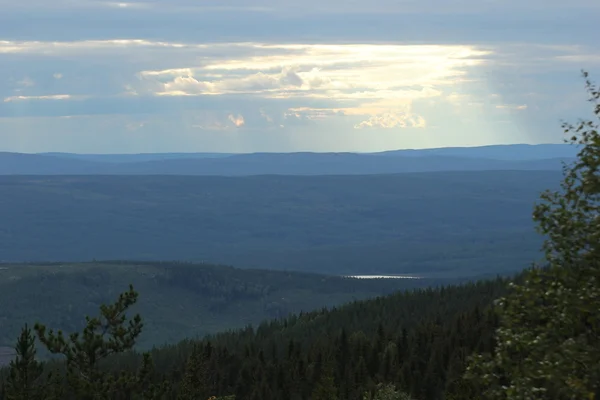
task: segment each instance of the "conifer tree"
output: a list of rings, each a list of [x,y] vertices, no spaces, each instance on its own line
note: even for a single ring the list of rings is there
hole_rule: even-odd
[[[142,330],[143,324],[139,313],[128,321],[125,312],[137,302],[138,294],[130,284],[129,290],[121,294],[114,304],[100,306],[100,317],[86,317],[86,325],[82,333],[76,332],[66,337],[62,331],[55,332],[38,323],[34,328],[40,340],[52,354],[63,355],[66,366],[66,384],[69,390],[67,398],[74,398],[80,400],[113,399],[160,399],[167,386],[165,382],[157,384],[151,383],[153,365],[149,354],[143,354],[141,367],[136,373],[123,370],[116,372],[110,371],[106,362],[109,357],[131,350]]]
[[[43,365],[35,359],[36,353],[35,342],[35,338],[30,329],[26,324],[22,330],[15,347],[16,352],[16,356],[15,360],[11,361],[9,367],[9,374],[4,389],[4,395],[7,400],[27,400],[42,399],[43,394],[38,384],[43,371]]]
[[[185,372],[179,397],[182,400],[191,400],[205,397],[209,391],[208,372],[209,367],[203,351],[200,345],[194,345],[192,352],[189,357],[186,365]]]
[[[333,368],[330,362],[326,362],[321,371],[320,378],[318,382],[313,391],[312,395],[311,400],[338,400],[338,391],[335,382],[333,372]]]
[[[379,384],[377,387],[374,395],[367,393],[363,396],[363,400],[412,400],[410,396],[403,392],[397,390],[393,384]]]

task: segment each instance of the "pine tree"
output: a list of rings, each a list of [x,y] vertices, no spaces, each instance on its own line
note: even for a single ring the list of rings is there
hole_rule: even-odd
[[[5,387],[5,395],[7,400],[25,400],[42,399],[43,394],[38,384],[43,371],[43,365],[35,359],[36,354],[35,339],[30,328],[26,324],[21,333],[15,346],[16,356],[15,360],[11,361],[9,368],[9,373]]]
[[[390,384],[380,384],[377,386],[374,396],[369,393],[365,393],[362,400],[412,400],[410,396],[404,392],[398,391],[394,385]]]
[[[40,340],[52,354],[63,355],[66,368],[66,383],[69,388],[69,395],[64,398],[75,398],[79,400],[114,399],[124,398],[135,399],[159,399],[168,385],[164,382],[157,384],[151,383],[153,365],[149,354],[143,354],[141,368],[135,373],[123,370],[114,373],[107,369],[105,363],[109,357],[131,350],[142,330],[143,325],[139,313],[128,321],[125,314],[128,308],[136,303],[138,295],[130,284],[129,290],[121,294],[114,304],[100,306],[100,317],[86,317],[86,325],[82,333],[77,332],[65,337],[62,331],[55,332],[38,323],[34,327]]]
[[[200,345],[194,345],[192,352],[187,362],[184,377],[181,386],[181,391],[179,397],[182,400],[188,400],[204,398],[211,394],[210,391],[208,379],[208,365],[203,350]]]
[[[311,400],[338,400],[338,391],[335,382],[333,373],[333,369],[330,362],[326,362],[321,370],[320,377],[319,381],[313,391],[312,395]]]

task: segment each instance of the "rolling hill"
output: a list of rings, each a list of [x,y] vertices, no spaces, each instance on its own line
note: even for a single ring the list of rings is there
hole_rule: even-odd
[[[309,152],[287,153],[262,153],[240,154],[200,153],[131,154],[82,154],[54,153],[34,154],[0,153],[0,175],[215,175],[219,176],[280,175],[347,175],[384,174],[418,172],[445,171],[520,170],[560,170],[562,161],[571,160],[575,155],[575,148],[564,145],[512,145],[465,148],[451,148],[391,151],[378,153],[313,153]]]
[[[105,262],[77,264],[0,264],[0,361],[13,343],[23,325],[40,321],[54,328],[72,331],[80,329],[86,315],[96,315],[100,305],[110,302],[131,283],[142,295],[134,310],[144,315],[145,327],[140,346],[144,348],[243,327],[249,324],[257,324],[265,319],[280,318],[296,313],[386,294],[399,290],[422,287],[442,282],[438,280],[394,279],[362,280],[311,274],[256,270],[243,270],[225,266],[178,263]]]
[[[146,176],[4,176],[0,181],[0,261],[89,261],[95,259],[182,260],[229,264],[238,267],[309,271],[336,274],[412,273],[425,276],[468,276],[521,270],[537,257],[541,238],[534,232],[531,218],[532,206],[541,191],[558,185],[559,173],[548,171],[492,171],[488,172],[443,172],[390,175],[297,177],[287,176],[224,177]]]

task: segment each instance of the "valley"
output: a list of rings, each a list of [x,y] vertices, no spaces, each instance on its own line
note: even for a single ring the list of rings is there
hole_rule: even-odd
[[[454,281],[449,279],[355,279],[295,272],[239,269],[221,265],[196,264],[173,262],[130,262],[53,263],[43,264],[4,264],[0,271],[0,345],[9,348],[23,325],[43,321],[56,329],[71,331],[80,329],[84,316],[94,314],[100,305],[108,302],[131,283],[144,295],[133,310],[144,315],[145,330],[140,339],[138,349],[146,349],[165,344],[173,344],[187,338],[194,338],[255,325],[265,320],[284,318],[291,314],[336,306],[355,301],[385,295],[400,290],[410,290]]]
[[[535,233],[531,219],[532,206],[542,191],[557,186],[559,173],[550,171],[471,171],[362,176],[281,177],[277,176],[236,177],[90,176],[12,176],[0,177],[0,260],[6,262],[77,262],[97,260],[173,260],[233,265],[237,267],[325,273],[330,275],[409,274],[441,277],[478,276],[519,271],[539,256],[540,237]]]

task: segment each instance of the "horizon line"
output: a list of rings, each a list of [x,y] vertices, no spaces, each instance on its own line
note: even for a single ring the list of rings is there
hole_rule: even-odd
[[[414,148],[400,148],[377,151],[366,152],[356,151],[320,151],[308,150],[286,151],[266,151],[244,152],[206,151],[184,152],[186,151],[150,152],[122,153],[82,153],[62,151],[30,152],[0,151],[0,153],[24,154],[33,155],[67,155],[90,156],[132,156],[155,155],[173,155],[177,154],[196,155],[201,154],[224,155],[239,155],[262,154],[358,154],[377,154],[401,151],[416,151],[431,150],[454,149],[471,149],[497,147],[502,147],[525,146],[531,147],[544,146],[572,146],[571,144],[565,143],[556,143],[551,142],[547,143],[520,143],[498,144],[463,146],[432,147]]]

